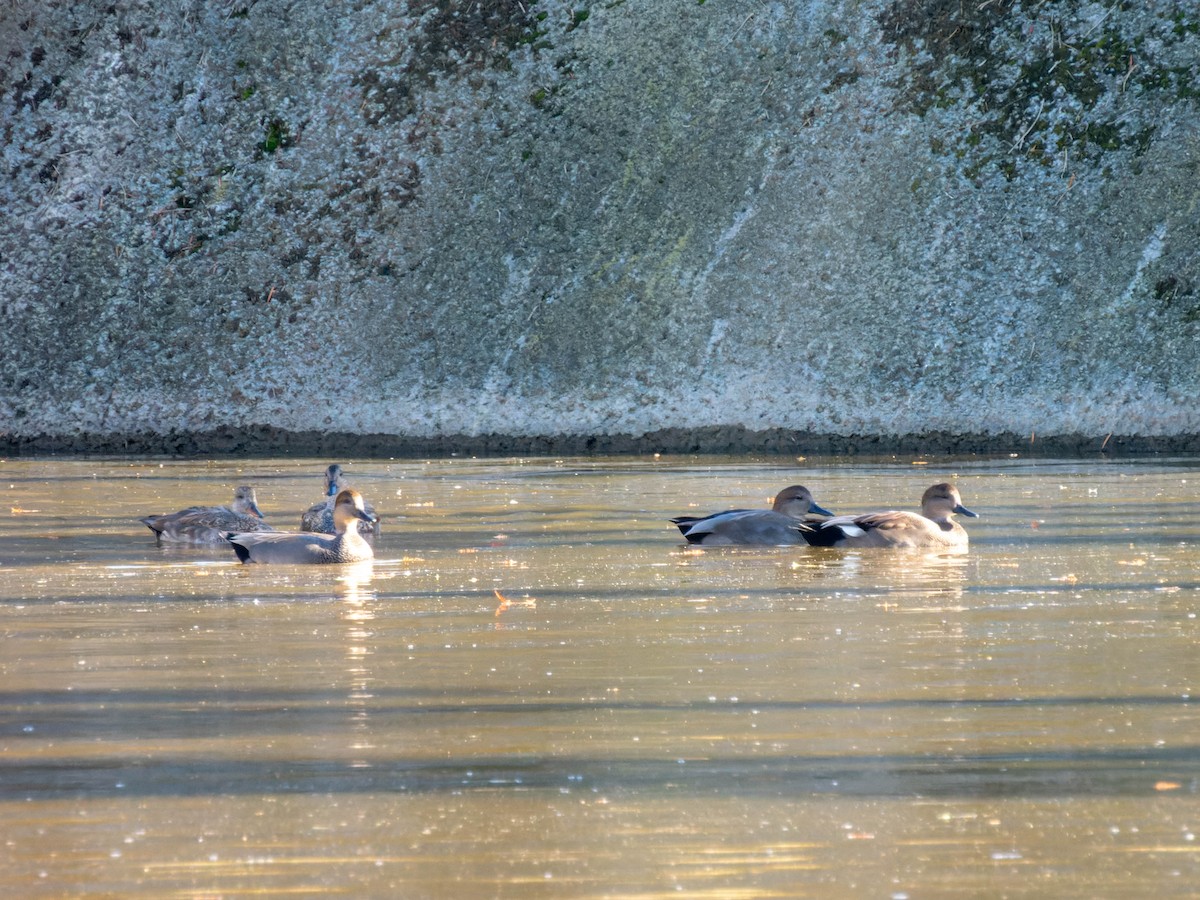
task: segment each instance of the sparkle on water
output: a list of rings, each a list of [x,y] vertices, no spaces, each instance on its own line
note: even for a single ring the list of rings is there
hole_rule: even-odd
[[[1200,460],[860,460],[631,458],[338,462],[383,518],[374,562],[344,567],[244,566],[226,548],[159,546],[137,518],[194,504],[227,505],[237,484],[253,484],[268,521],[288,530],[320,495],[326,460],[163,461],[6,460],[0,550],[2,884],[12,896],[182,897],[340,893],[353,896],[1025,897],[1191,895],[1200,880],[1200,721],[1196,614],[1200,609]],[[970,552],[946,556],[801,547],[697,550],[683,544],[669,517],[768,504],[780,487],[800,482],[835,513],[915,507],[925,486],[952,479],[973,511]]]

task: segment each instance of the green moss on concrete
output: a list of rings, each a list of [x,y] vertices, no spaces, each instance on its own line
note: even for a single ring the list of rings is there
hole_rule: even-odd
[[[941,147],[956,160],[963,175],[973,179],[996,169],[1012,180],[1030,165],[1044,168],[1056,162],[1083,161],[1095,164],[1112,151],[1145,152],[1156,132],[1154,111],[1160,104],[1200,97],[1200,78],[1195,65],[1200,14],[1160,8],[1137,13],[1129,1],[1107,8],[1074,0],[1050,0],[1027,9],[1015,0],[979,4],[945,0],[902,0],[891,5],[878,20],[884,37],[906,52],[908,64],[895,84],[902,108],[922,117],[943,110],[969,111],[972,124],[957,134],[946,135]],[[1111,16],[1118,7],[1125,15]]]

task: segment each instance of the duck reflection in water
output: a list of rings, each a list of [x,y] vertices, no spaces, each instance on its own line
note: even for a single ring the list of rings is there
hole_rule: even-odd
[[[703,517],[682,516],[671,519],[689,543],[708,546],[719,545],[765,546],[803,544],[804,539],[796,528],[810,515],[831,516],[831,512],[816,504],[810,491],[800,484],[784,488],[776,497],[772,509],[733,509]]]
[[[344,489],[336,495],[333,509],[335,534],[273,532],[231,533],[225,535],[242,563],[325,564],[350,563],[373,559],[374,555],[372,548],[355,527],[359,521],[373,523],[375,517],[365,510],[362,495],[354,489]]]
[[[226,532],[275,532],[274,528],[265,522],[262,514],[257,505],[255,489],[251,486],[244,485],[236,488],[232,504],[228,507],[190,507],[171,514],[144,517],[139,520],[154,532],[158,543],[168,542],[213,545],[223,544]]]
[[[957,488],[949,483],[939,483],[928,488],[922,497],[920,514],[908,511],[892,510],[853,516],[837,516],[819,523],[801,523],[796,526],[798,532],[810,545],[848,548],[875,547],[944,549],[965,549],[968,544],[968,533],[953,517],[957,514],[975,518],[977,514],[963,506]]]

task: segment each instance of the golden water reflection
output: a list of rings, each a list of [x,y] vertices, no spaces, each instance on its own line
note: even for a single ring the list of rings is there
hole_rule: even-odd
[[[1197,609],[1200,603],[1197,461],[963,461],[934,465],[675,459],[620,460],[346,461],[347,473],[384,516],[375,561],[351,567],[244,567],[219,548],[158,547],[136,518],[198,502],[224,502],[233,483],[253,482],[267,517],[287,528],[311,501],[327,459],[212,462],[7,460],[10,515],[0,515],[0,566],[3,694],[0,703],[0,880],[15,896],[218,896],[305,893],[414,896],[1190,896],[1200,882]],[[693,510],[766,504],[782,485],[802,481],[835,511],[911,505],[926,484],[952,476],[981,518],[969,521],[971,551],[953,556],[798,548],[692,550],[665,520]]]

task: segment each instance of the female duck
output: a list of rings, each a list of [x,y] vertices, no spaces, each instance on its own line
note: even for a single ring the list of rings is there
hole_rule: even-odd
[[[810,512],[829,517],[832,513],[816,504],[809,490],[805,486],[793,485],[782,490],[776,497],[771,510],[749,509],[734,509],[704,517],[681,516],[671,519],[689,543],[707,545],[758,545],[762,546],[799,544],[805,542],[796,528]]]
[[[954,513],[977,518],[975,513],[964,507],[957,489],[950,483],[939,483],[928,488],[922,497],[920,514],[906,511],[884,511],[855,516],[838,516],[819,523],[803,523],[796,527],[801,535],[810,545],[841,547],[886,547],[942,549],[965,549],[968,544],[968,535],[964,528],[953,519]]]
[[[252,486],[244,485],[236,488],[232,504],[228,507],[192,507],[170,514],[145,517],[139,520],[154,532],[158,543],[169,542],[215,545],[224,544],[224,534],[231,531],[244,532],[271,532],[275,530],[263,520],[263,516],[257,505],[255,490]]]
[[[335,534],[333,509],[336,496],[346,487],[342,480],[343,470],[339,464],[330,464],[325,471],[325,499],[313,505],[303,513],[300,525],[300,531],[328,534]],[[360,519],[354,524],[361,533],[375,535],[379,534],[379,523],[377,515],[371,524]],[[364,501],[366,511],[375,517],[375,509]]]
[[[344,489],[335,496],[333,506],[334,534],[273,532],[231,533],[225,535],[242,563],[279,563],[324,564],[357,562],[372,559],[374,555],[371,546],[352,525],[360,521],[372,523],[374,516],[365,510],[362,496],[355,489]]]

